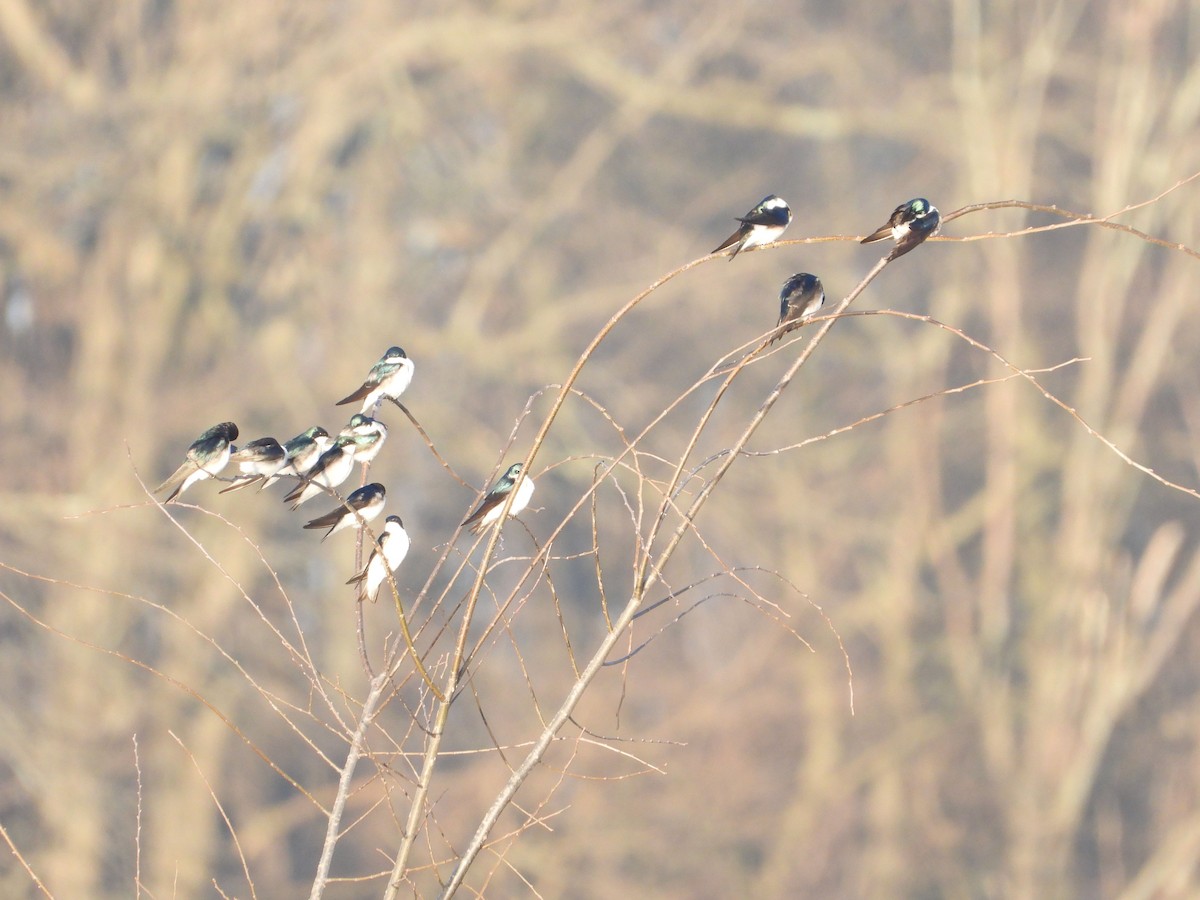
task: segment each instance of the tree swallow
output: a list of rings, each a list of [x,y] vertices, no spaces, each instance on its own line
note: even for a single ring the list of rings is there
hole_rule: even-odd
[[[190,486],[200,481],[218,474],[227,465],[232,451],[231,442],[237,438],[239,433],[237,425],[232,422],[223,422],[208,429],[188,447],[185,460],[175,473],[155,489],[154,493],[170,492],[164,502],[169,503]]]
[[[362,400],[361,412],[365,414],[374,408],[385,397],[396,401],[410,385],[414,372],[414,364],[407,356],[403,348],[392,345],[372,367],[365,381],[356,391],[339,401],[335,405],[342,405]]]
[[[221,493],[233,491],[261,481],[265,487],[269,479],[273,481],[275,476],[285,464],[287,460],[286,451],[273,436],[251,441],[240,449],[231,453],[230,460],[238,466],[240,474],[230,486],[223,489]]]
[[[771,343],[780,338],[790,329],[782,328],[786,323],[798,323],[818,312],[825,302],[825,294],[821,281],[817,276],[807,273],[797,273],[790,277],[785,283],[780,293],[780,314],[777,327],[781,329],[777,335],[771,339]]]
[[[342,430],[341,435],[353,437],[356,443],[355,460],[365,465],[373,460],[379,453],[387,437],[388,431],[387,427],[383,422],[360,413],[352,416],[346,427]]]
[[[302,477],[314,466],[319,458],[332,444],[332,438],[322,426],[312,426],[301,434],[286,442],[283,447],[287,454],[286,472],[280,474],[294,474]]]
[[[375,603],[380,587],[387,579],[388,570],[394,572],[406,556],[410,546],[410,539],[399,516],[390,514],[386,520],[382,533],[378,537],[377,543],[362,571],[345,583],[360,585],[359,600],[368,599]]]
[[[747,250],[777,240],[784,233],[791,221],[792,213],[786,201],[774,195],[769,195],[743,217],[738,217],[741,226],[711,253],[716,254],[732,246],[734,250],[730,257],[731,262],[741,250]]]
[[[510,517],[516,516],[527,507],[534,490],[534,484],[531,478],[522,476],[523,463],[513,463],[490,489],[478,506],[461,525],[471,527],[472,533],[477,534],[499,519],[502,506],[507,496],[516,486],[516,493],[508,513]]]
[[[940,212],[924,198],[917,198],[899,206],[893,211],[886,224],[861,240],[862,244],[872,243],[890,237],[896,245],[888,256],[888,260],[893,260],[912,250],[927,238],[938,233],[940,226]]]
[[[331,534],[350,527],[361,527],[362,523],[369,522],[378,517],[385,503],[386,489],[381,483],[371,483],[357,489],[348,496],[344,504],[340,504],[333,510],[306,523],[303,527],[307,529],[329,528],[322,538],[322,542]]]
[[[323,452],[317,461],[302,478],[301,482],[284,498],[284,502],[291,502],[293,511],[309,499],[325,492],[323,488],[333,488],[338,486],[348,478],[352,470],[357,442],[356,435],[340,434],[330,448]]]

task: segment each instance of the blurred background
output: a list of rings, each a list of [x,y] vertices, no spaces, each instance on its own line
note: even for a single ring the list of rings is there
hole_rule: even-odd
[[[205,427],[232,418],[246,439],[340,426],[349,412],[334,406],[392,343],[417,364],[406,404],[470,489],[449,477],[394,408],[390,441],[373,469],[415,540],[399,586],[414,594],[479,488],[491,479],[530,394],[562,380],[599,325],[654,279],[715,247],[764,194],[786,197],[796,215],[787,238],[867,234],[909,197],[926,196],[942,209],[1015,198],[1102,216],[1154,197],[1200,169],[1200,6],[1180,0],[848,2],[230,2],[7,0],[0,5],[0,575],[0,826],[55,897],[128,897],[136,874],[150,897],[249,896],[305,895],[326,828],[315,799],[330,803],[347,742],[272,629],[304,641],[350,722],[366,685],[355,638],[353,537],[318,538],[282,505],[279,490],[224,495],[204,484],[184,495],[240,527],[183,507],[176,526],[146,499]],[[510,813],[470,884],[489,897],[1166,897],[1200,895],[1200,501],[1138,473],[1020,379],[926,402],[806,448],[740,460],[699,519],[702,536],[724,566],[762,566],[754,583],[778,613],[719,578],[637,622],[632,644],[666,630],[626,666],[607,669],[575,720],[661,771],[570,738],[518,799],[546,823],[506,840],[526,819]],[[1099,431],[1164,477],[1195,487],[1200,450],[1198,260],[1116,231],[1086,226],[1009,239],[929,243],[888,268],[854,306],[933,314],[1028,368],[1087,358],[1042,380]],[[450,726],[448,756],[432,793],[424,861],[406,891],[428,897],[573,674],[564,639],[585,659],[605,629],[593,564],[561,563],[556,603],[539,587],[483,657]],[[795,271],[819,273],[832,300],[844,296],[881,254],[848,241],[791,245],[707,263],[655,292],[611,335],[578,386],[634,434],[721,356],[775,324],[779,285]],[[779,449],[936,390],[1005,374],[997,362],[936,327],[878,315],[839,322],[751,445]],[[421,748],[400,698],[388,707],[354,796],[327,897],[379,897],[398,842],[411,780],[395,750]],[[539,490],[523,521],[543,539],[591,481],[594,458],[621,446],[601,414],[582,401],[569,404],[535,467]],[[737,382],[698,457],[730,443],[798,350],[795,344]],[[1119,219],[1169,242],[1198,247],[1195,183]],[[629,517],[613,492],[599,509],[610,607],[629,584]],[[1057,221],[1011,208],[958,218],[944,232],[958,237]],[[674,460],[711,390],[660,425],[650,447]],[[664,575],[674,589],[714,573],[714,556],[691,540]],[[3,896],[35,896],[32,877],[11,856],[0,869]],[[383,603],[366,613],[372,653],[397,626]],[[509,455],[522,456],[547,399],[536,399]],[[504,551],[527,553],[531,538],[512,524]],[[562,540],[591,546],[583,518]],[[255,547],[279,573],[293,616]]]

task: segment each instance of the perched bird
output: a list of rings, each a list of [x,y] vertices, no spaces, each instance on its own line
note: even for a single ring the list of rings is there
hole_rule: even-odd
[[[818,312],[825,303],[825,294],[821,281],[817,276],[807,273],[798,273],[791,276],[785,283],[780,293],[780,314],[777,326],[780,330],[778,334],[772,338],[771,343],[779,339],[790,329],[782,328],[786,323],[800,322]]]
[[[740,251],[772,242],[782,236],[790,223],[792,214],[787,202],[774,195],[769,195],[743,217],[738,217],[741,226],[711,253],[716,254],[732,246],[734,250],[730,257],[731,261]]]
[[[898,206],[892,213],[887,223],[859,242],[865,244],[882,240],[889,237],[895,242],[895,246],[887,258],[893,260],[912,250],[927,238],[936,234],[940,227],[940,212],[924,198],[916,198]]]
[[[330,535],[346,528],[357,527],[378,517],[385,503],[386,489],[381,483],[371,483],[359,488],[351,493],[344,502],[329,512],[310,521],[303,526],[306,529],[329,528],[322,538],[322,542]]]
[[[155,490],[156,494],[170,491],[164,502],[169,503],[185,490],[197,482],[216,475],[227,465],[232,451],[231,442],[237,438],[239,433],[237,425],[232,422],[223,422],[208,429],[188,447],[185,460],[175,472]]]
[[[357,436],[369,434],[375,431],[375,424],[377,420],[365,414],[359,413],[354,413],[347,423],[338,434],[343,435]]]
[[[324,488],[336,487],[346,480],[352,471],[357,441],[354,435],[340,434],[331,447],[325,451],[303,477],[301,482],[284,498],[284,502],[291,502],[293,511],[308,500],[325,492]]]
[[[292,474],[302,477],[315,465],[319,458],[332,444],[332,438],[322,426],[312,426],[301,434],[287,441],[283,446],[287,454],[287,462],[280,474]],[[275,480],[270,478],[268,484]]]
[[[477,534],[499,519],[502,506],[509,494],[516,488],[516,493],[508,512],[509,517],[516,516],[527,507],[534,490],[534,484],[531,478],[523,476],[523,463],[513,463],[490,489],[478,506],[461,525],[471,527],[472,533]]]
[[[414,364],[407,356],[403,348],[392,345],[372,367],[365,381],[356,391],[336,403],[340,405],[362,401],[361,413],[366,414],[379,402],[385,398],[397,400],[410,385],[414,372]]]
[[[407,554],[410,546],[410,539],[399,516],[390,514],[386,520],[382,533],[378,537],[377,543],[362,571],[350,579],[345,583],[359,585],[359,600],[368,599],[374,602],[377,598],[380,587],[387,579],[389,570],[394,573]]]
[[[365,465],[373,460],[379,453],[387,437],[388,431],[387,427],[383,422],[360,413],[352,416],[346,427],[342,430],[341,435],[353,437],[356,443],[355,460]]]
[[[221,493],[233,491],[260,482],[265,486],[287,462],[287,453],[275,438],[267,437],[251,441],[235,452],[231,453],[230,462],[237,464],[240,473],[234,483],[223,489]]]

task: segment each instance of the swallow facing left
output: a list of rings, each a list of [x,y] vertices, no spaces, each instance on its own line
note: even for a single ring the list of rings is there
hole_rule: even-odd
[[[293,490],[284,498],[284,502],[291,502],[293,510],[311,498],[326,492],[324,488],[335,488],[345,481],[352,471],[355,454],[357,437],[343,433],[339,435],[330,448],[326,450]]]
[[[387,425],[380,421],[360,413],[352,416],[346,427],[342,430],[341,435],[353,437],[356,445],[354,459],[364,465],[372,461],[378,455],[388,435]]]
[[[527,507],[534,490],[534,484],[531,478],[523,476],[523,463],[513,463],[490,489],[478,506],[461,525],[471,527],[472,533],[477,534],[499,519],[502,507],[509,494],[516,488],[516,494],[507,513],[511,517],[516,516]]]
[[[356,391],[336,403],[340,405],[362,401],[361,413],[366,414],[385,398],[397,400],[410,385],[414,372],[414,363],[407,356],[403,348],[392,346],[385,353],[372,367],[365,381]]]
[[[410,546],[410,539],[399,516],[390,514],[386,520],[382,533],[378,537],[377,543],[362,571],[350,579],[345,583],[359,585],[359,600],[368,599],[375,603],[381,586],[388,579],[388,571],[395,572],[407,554]]]
[[[303,476],[316,464],[322,453],[332,445],[332,438],[322,426],[312,426],[301,434],[285,442],[283,447],[287,454],[287,462],[280,474]]]
[[[381,483],[372,483],[356,489],[347,497],[344,504],[340,504],[333,510],[306,523],[303,527],[307,529],[329,528],[322,538],[322,542],[332,534],[349,527],[360,527],[364,523],[374,520],[381,512],[385,503],[386,488]]]
[[[153,493],[170,492],[164,502],[169,503],[193,484],[218,474],[227,465],[232,451],[231,442],[237,438],[239,433],[237,425],[232,422],[223,422],[208,429],[188,447],[185,462],[167,479]]]
[[[730,257],[730,261],[741,251],[772,242],[780,238],[791,222],[792,214],[787,202],[774,195],[769,195],[743,217],[738,217],[741,226],[711,253],[718,253],[732,246],[734,250]]]
[[[221,493],[233,491],[260,482],[265,487],[269,479],[273,481],[275,476],[285,464],[287,460],[287,453],[274,437],[267,437],[251,441],[231,454],[230,461],[237,464],[240,473],[232,485],[223,489]]]
[[[772,338],[771,343],[783,336],[790,328],[783,328],[784,324],[801,322],[819,311],[825,303],[825,294],[821,281],[817,276],[807,273],[798,273],[791,276],[785,283],[780,293],[780,314],[777,326],[780,330],[778,334]]]
[[[879,241],[889,237],[895,242],[895,246],[887,258],[893,260],[912,250],[927,238],[938,233],[940,226],[940,215],[938,210],[924,198],[916,198],[898,206],[893,212],[885,224],[860,241],[864,244]]]

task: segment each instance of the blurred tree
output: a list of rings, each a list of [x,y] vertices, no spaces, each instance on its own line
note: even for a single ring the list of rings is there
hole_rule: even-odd
[[[10,611],[0,623],[0,826],[55,897],[126,896],[136,871],[154,896],[242,895],[297,896],[308,890],[365,682],[355,635],[350,538],[318,546],[273,494],[194,492],[243,531],[184,508],[177,528],[146,501],[134,477],[157,484],[203,427],[234,418],[247,438],[342,424],[334,406],[390,343],[405,346],[418,371],[405,402],[471,489],[457,486],[395,409],[389,445],[373,469],[415,538],[398,586],[413,596],[489,472],[530,393],[562,380],[595,330],[632,294],[728,235],[733,219],[768,192],[786,197],[797,215],[787,238],[866,234],[901,200],[926,195],[943,209],[1015,197],[1103,216],[1154,196],[1200,168],[1195,7],[1183,0],[880,4],[506,3],[201,4],[6,0],[0,4],[0,459],[0,588]],[[597,734],[642,741],[626,748],[664,774],[575,739],[559,744],[518,800],[548,822],[506,839],[525,819],[505,817],[469,885],[492,896],[1166,897],[1198,892],[1197,500],[1141,475],[1018,379],[923,404],[802,449],[742,460],[701,518],[703,538],[724,563],[779,571],[831,617],[854,667],[854,715],[839,647],[816,610],[776,578],[745,576],[818,652],[724,593],[746,592],[727,576],[700,590],[713,598],[673,626],[685,602],[639,619],[634,640],[665,634],[598,683],[574,718]],[[1090,358],[1043,381],[1100,432],[1164,477],[1194,485],[1197,463],[1195,258],[1112,230],[1078,227],[1028,237],[930,244],[889,267],[857,305],[927,313],[960,327],[1024,367]],[[562,623],[541,590],[483,654],[449,724],[443,770],[414,858],[413,891],[434,894],[521,751],[574,678],[571,654],[584,659],[606,629],[591,559],[554,563]],[[843,296],[879,255],[849,243],[805,243],[708,263],[663,287],[616,329],[577,385],[634,434],[723,354],[774,324],[779,286],[794,271],[819,272],[832,299]],[[840,322],[752,443],[753,452],[783,448],[937,389],[1004,374],[988,357],[937,328],[880,315]],[[384,709],[351,796],[333,868],[329,896],[380,896],[408,809],[415,681]],[[592,479],[594,459],[565,459],[620,450],[603,417],[573,400],[549,437],[529,525],[540,540]],[[1167,241],[1198,247],[1193,183],[1119,219]],[[774,358],[735,383],[696,457],[719,450],[784,369]],[[599,522],[609,602],[628,595],[634,540],[619,513]],[[966,215],[944,229],[955,238],[1050,221],[1018,209]],[[666,459],[680,449],[709,395],[689,400],[654,433]],[[691,539],[664,577],[677,588],[713,570],[713,558]],[[397,623],[383,603],[365,612],[372,653]],[[4,896],[33,895],[32,878],[13,865],[0,874]],[[560,555],[592,545],[582,519],[557,544]],[[506,528],[506,553],[531,547],[516,524]],[[278,570],[290,607],[259,559]]]

